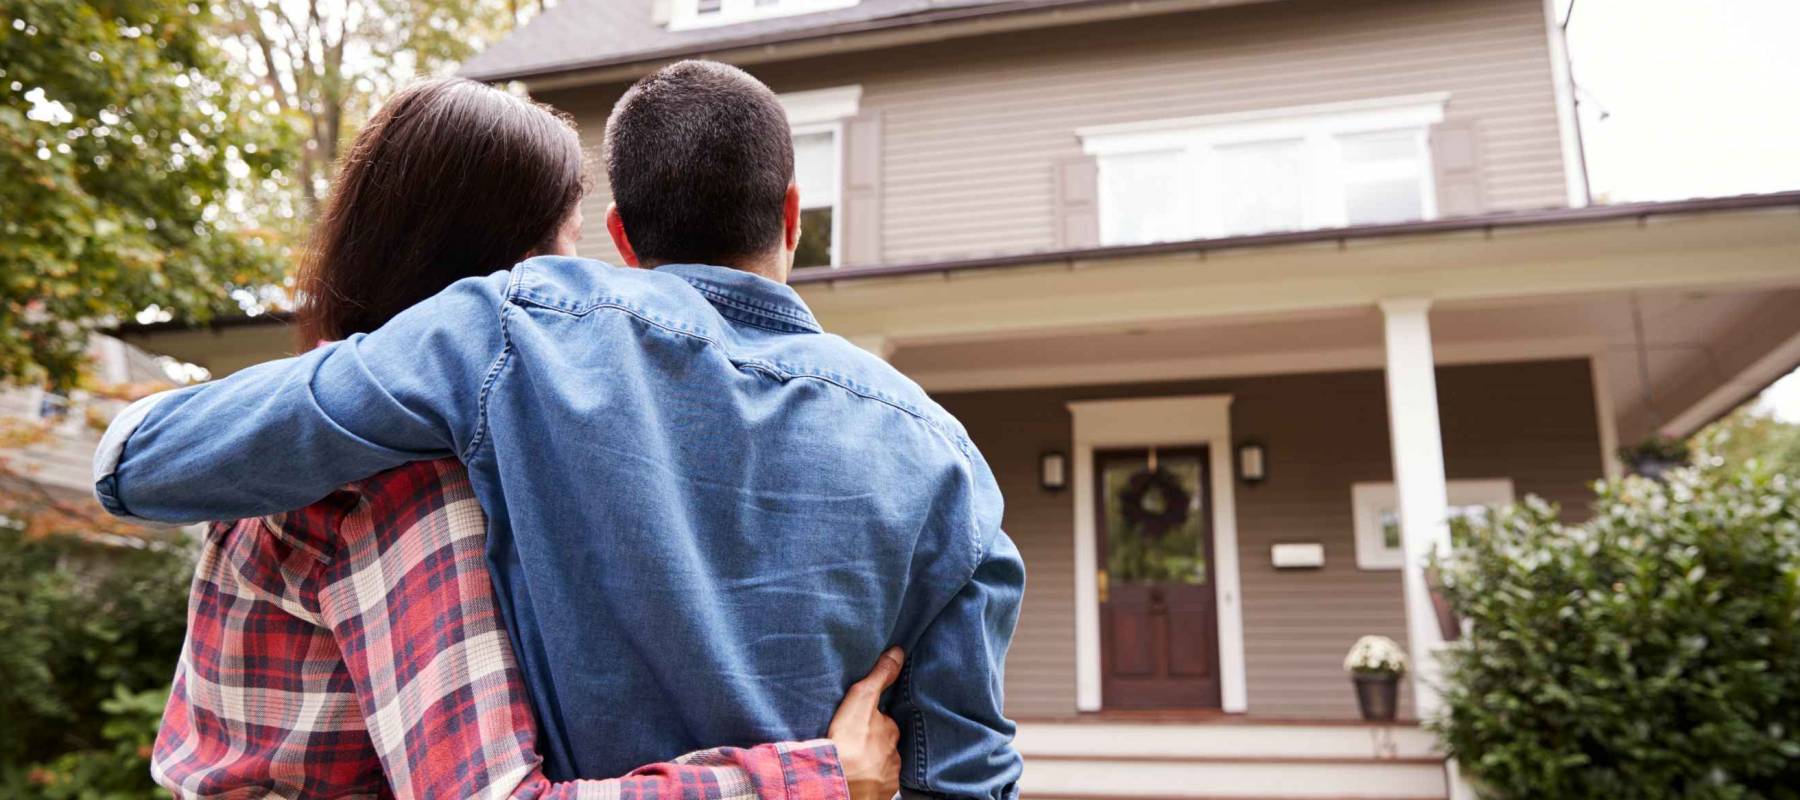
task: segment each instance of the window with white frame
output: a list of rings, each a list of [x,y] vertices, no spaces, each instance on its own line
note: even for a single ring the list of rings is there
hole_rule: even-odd
[[[839,263],[842,217],[840,212],[842,175],[844,120],[856,114],[860,103],[860,85],[782,94],[778,98],[787,111],[793,134],[795,178],[801,201],[801,237],[796,250],[794,266],[831,266]]]
[[[861,0],[670,0],[672,4],[668,21],[669,30],[680,30],[732,24],[762,19],[834,10],[856,6]]]
[[[1352,496],[1357,566],[1366,570],[1399,570],[1405,565],[1397,490],[1392,482],[1353,483]],[[1447,482],[1449,519],[1483,518],[1491,507],[1514,502],[1514,488],[1511,479],[1454,480]]]
[[[1442,121],[1447,94],[1433,94],[1087,128],[1078,131],[1086,151],[1096,157],[1099,175],[1100,235],[1103,244],[1130,244],[1420,220],[1435,217],[1436,207],[1428,137],[1430,126]]]

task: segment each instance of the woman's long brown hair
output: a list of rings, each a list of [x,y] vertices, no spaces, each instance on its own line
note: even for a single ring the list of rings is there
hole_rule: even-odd
[[[377,328],[406,308],[438,292],[459,279],[505,269],[552,243],[584,192],[584,161],[578,138],[567,119],[544,107],[475,81],[440,79],[413,84],[387,101],[361,131],[341,163],[331,191],[314,228],[296,283],[301,297],[296,315],[300,349]]]

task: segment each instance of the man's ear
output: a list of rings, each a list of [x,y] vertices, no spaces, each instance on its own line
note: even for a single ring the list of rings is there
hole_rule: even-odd
[[[791,183],[787,189],[784,200],[784,249],[790,253],[796,250],[801,233],[801,200],[798,185]]]
[[[605,218],[606,226],[614,244],[622,259],[627,266],[636,267],[640,266],[638,258],[628,238],[622,219],[615,203],[609,203]]]

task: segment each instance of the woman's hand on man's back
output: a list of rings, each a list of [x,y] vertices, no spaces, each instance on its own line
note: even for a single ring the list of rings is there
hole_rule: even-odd
[[[891,800],[899,790],[900,759],[898,751],[899,730],[894,721],[879,710],[881,696],[898,678],[904,663],[904,653],[897,647],[885,651],[868,675],[850,687],[832,719],[827,736],[836,747],[852,800]]]

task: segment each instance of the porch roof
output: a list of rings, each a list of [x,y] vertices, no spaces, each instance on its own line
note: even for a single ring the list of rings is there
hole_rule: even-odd
[[[992,255],[881,265],[801,268],[790,275],[789,284],[834,283],[872,278],[1077,263],[1176,254],[1203,254],[1208,252],[1319,243],[1334,243],[1346,246],[1353,242],[1389,238],[1474,232],[1489,233],[1526,228],[1613,222],[1645,223],[1655,217],[1791,207],[1800,210],[1800,190],[1785,192],[1616,204],[1592,205],[1586,207],[1498,212],[1480,215],[1377,225],[1367,225],[1215,238]]]

